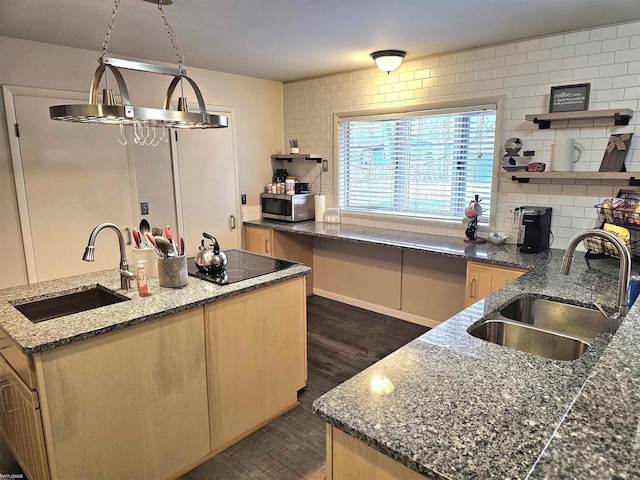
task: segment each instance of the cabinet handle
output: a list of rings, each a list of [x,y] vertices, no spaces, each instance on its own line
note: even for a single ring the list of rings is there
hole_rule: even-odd
[[[7,414],[14,412],[18,408],[14,407],[9,409],[7,409],[7,404],[5,400],[4,390],[10,387],[12,385],[9,383],[7,383],[1,387],[0,388],[0,406],[2,410],[2,413]],[[9,380],[5,380],[6,383]],[[10,403],[9,406],[11,406]]]
[[[236,228],[236,219],[234,215],[230,215],[230,229],[232,230]]]
[[[127,240],[126,244],[129,245],[133,244],[132,243],[132,233],[130,228],[128,227],[126,227],[125,230],[127,234]]]
[[[269,247],[268,249],[269,239],[265,239],[265,253],[269,253]]]
[[[476,280],[475,278],[471,278],[470,281],[470,298],[476,298],[476,294],[474,292],[474,285],[476,284]]]

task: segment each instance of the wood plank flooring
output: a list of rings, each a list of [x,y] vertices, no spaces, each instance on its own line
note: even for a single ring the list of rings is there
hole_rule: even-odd
[[[227,480],[250,479],[273,480],[323,480],[325,476],[325,424],[312,413],[311,406],[315,399],[421,334],[428,328],[319,297],[308,297],[308,386],[299,393],[300,406],[287,413],[183,476],[181,480]],[[22,473],[5,444],[0,440],[0,474]]]

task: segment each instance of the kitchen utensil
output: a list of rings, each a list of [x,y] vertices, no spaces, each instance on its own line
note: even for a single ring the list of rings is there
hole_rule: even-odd
[[[140,222],[139,227],[139,233],[140,231],[141,235],[146,236],[146,233],[150,231],[150,227],[149,223],[146,219],[142,219]]]
[[[184,238],[181,236],[180,235],[179,242],[179,255],[181,256],[185,254],[185,245]]]
[[[218,242],[216,238],[206,233],[202,233],[203,237],[213,242],[210,246],[205,246],[205,239],[201,240],[201,244],[198,252],[195,257],[195,264],[199,271],[206,273],[211,273],[223,270],[226,266],[227,262],[227,257],[220,249]]]
[[[136,248],[140,249],[141,248],[141,244],[140,235],[138,231],[134,226],[132,229],[132,235],[134,239],[135,245],[136,243]]]
[[[157,247],[162,253],[164,258],[169,257],[176,256],[172,243],[169,240],[162,236],[155,236],[154,238]]]
[[[153,227],[152,226],[151,231],[154,237],[161,236],[163,236],[164,232],[162,228],[158,227]]]
[[[171,244],[173,250],[176,255],[178,255],[178,248],[177,248],[172,236],[169,225],[166,225],[164,229],[164,237],[168,239]]]

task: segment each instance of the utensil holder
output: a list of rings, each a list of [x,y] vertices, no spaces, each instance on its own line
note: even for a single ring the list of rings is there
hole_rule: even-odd
[[[187,259],[186,255],[177,257],[157,258],[158,275],[159,279],[159,284],[161,287],[174,288],[182,288],[188,284],[188,276]]]
[[[139,261],[144,261],[145,269],[148,279],[158,278],[157,255],[155,249],[150,248],[148,249],[142,249],[132,248],[133,256],[133,265],[134,269]]]

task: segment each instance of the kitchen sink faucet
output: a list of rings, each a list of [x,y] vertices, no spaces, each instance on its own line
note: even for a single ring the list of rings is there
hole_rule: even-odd
[[[120,270],[121,289],[129,290],[131,286],[131,280],[135,275],[134,273],[129,271],[128,266],[125,249],[125,244],[123,236],[119,228],[114,223],[102,223],[95,227],[91,233],[89,239],[88,244],[81,260],[89,262],[93,262],[94,260],[95,241],[99,232],[105,228],[110,228],[114,230],[118,237],[120,253],[120,262],[119,266]]]
[[[579,242],[589,237],[598,237],[604,240],[611,242],[617,250],[620,261],[618,285],[617,307],[617,311],[611,318],[618,319],[623,316],[628,312],[628,300],[629,280],[631,272],[631,259],[629,250],[625,244],[614,234],[610,232],[598,229],[588,229],[577,234],[569,241],[563,260],[561,270],[561,274],[568,275],[570,270],[574,252]]]

